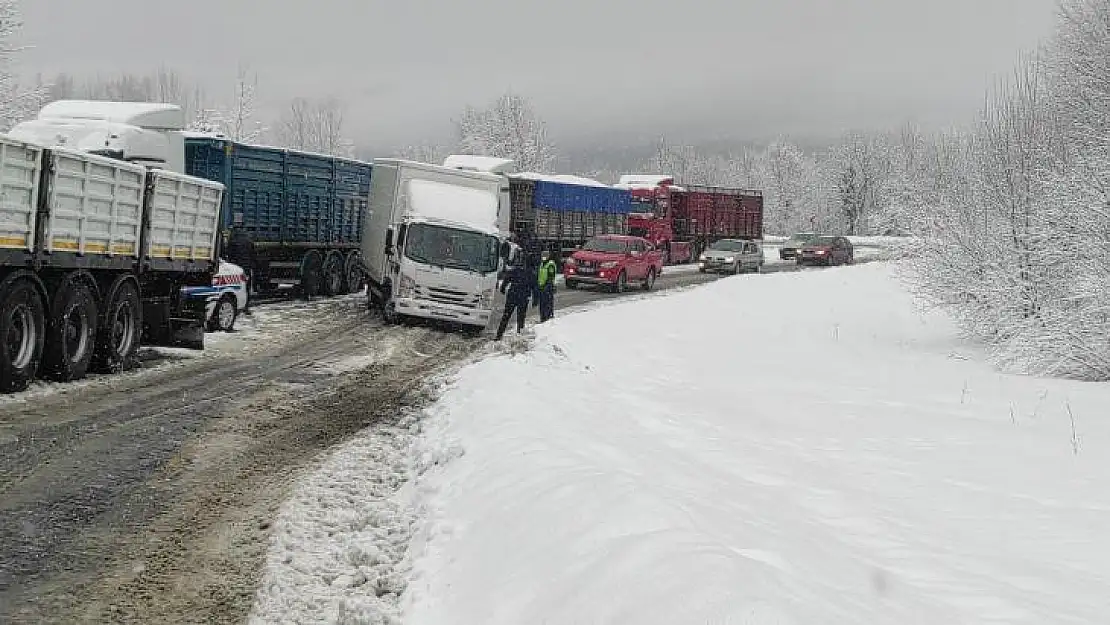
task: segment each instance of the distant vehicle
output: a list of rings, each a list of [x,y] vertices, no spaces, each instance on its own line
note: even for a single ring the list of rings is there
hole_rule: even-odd
[[[763,236],[763,214],[764,200],[762,191],[708,186],[676,185],[673,176],[649,174],[622,175],[616,188],[630,191],[633,208],[628,217],[628,234],[645,238],[663,252],[665,264],[687,263],[696,260],[711,243],[722,238],[753,240],[761,240]]]
[[[854,250],[852,244],[846,237],[838,236],[819,236],[809,242],[800,249],[796,261],[798,265],[821,264],[832,266],[842,264],[851,264],[854,260]]]
[[[363,229],[361,258],[368,281],[368,307],[380,309],[385,323],[396,323],[409,316],[461,324],[477,334],[491,321],[497,277],[503,266],[501,252],[509,223],[509,181],[504,175],[490,171],[479,171],[393,159],[375,159],[370,189],[370,204]]]
[[[182,291],[185,297],[191,300],[202,299],[205,303],[205,317],[209,331],[232,332],[239,313],[246,309],[249,298],[247,273],[238,265],[220,259],[218,268],[212,279],[210,286],[201,286],[183,287]]]
[[[796,259],[801,248],[811,241],[820,236],[818,233],[795,233],[781,245],[779,249],[779,256],[781,260],[787,260]]]
[[[750,271],[757,272],[761,271],[764,260],[763,250],[756,242],[733,239],[723,239],[711,244],[699,258],[699,272],[704,273],[709,272],[738,274]]]
[[[567,258],[564,264],[565,283],[568,289],[575,289],[581,284],[599,285],[619,294],[626,291],[629,282],[639,282],[643,290],[647,291],[652,289],[657,278],[663,272],[663,254],[643,238],[620,235],[603,235],[592,238]]]

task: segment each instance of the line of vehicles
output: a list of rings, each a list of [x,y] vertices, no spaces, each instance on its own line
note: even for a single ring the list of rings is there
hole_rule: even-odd
[[[669,176],[627,175],[615,186],[577,177],[518,172],[512,160],[457,154],[436,165],[388,158],[367,162],[236,142],[227,138],[186,132],[183,110],[168,104],[58,100],[0,138],[0,392],[20,391],[38,376],[60,381],[79,379],[89,371],[116,372],[134,367],[140,345],[164,345],[203,349],[205,329],[230,329],[250,295],[292,289],[308,297],[338,295],[367,289],[367,305],[380,310],[387,324],[416,317],[456,323],[476,333],[485,328],[493,315],[498,274],[510,260],[507,239],[513,236],[529,254],[549,249],[561,262],[569,288],[598,283],[621,292],[632,282],[649,290],[666,265],[704,261],[716,240],[757,241],[763,236],[763,197],[759,191],[679,185]]]

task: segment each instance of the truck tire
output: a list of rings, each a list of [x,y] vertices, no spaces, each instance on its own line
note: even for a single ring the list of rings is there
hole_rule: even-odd
[[[35,377],[42,357],[45,339],[45,322],[44,305],[38,291],[30,280],[18,279],[6,285],[0,285],[0,392],[9,393],[25,390]]]
[[[43,365],[44,377],[61,382],[68,382],[84,378],[91,363],[96,345],[98,310],[94,295],[91,289],[83,280],[67,277],[60,284],[56,292],[48,319]]]
[[[357,250],[349,253],[346,258],[344,274],[345,276],[345,284],[344,288],[346,293],[357,293],[363,288],[364,277],[361,262],[361,253]]]
[[[306,298],[311,298],[319,295],[321,288],[322,274],[324,259],[322,254],[317,250],[311,250],[302,258],[299,275],[300,285],[302,295]]]
[[[344,273],[345,265],[342,254],[336,251],[333,251],[328,253],[325,259],[322,270],[322,275],[321,288],[324,295],[330,297],[343,294],[346,281]]]
[[[651,291],[654,285],[656,278],[656,272],[655,268],[651,268],[643,284],[643,291]]]
[[[565,285],[569,290],[573,290],[577,289],[579,285],[576,280],[567,279],[565,281]]]
[[[131,369],[135,366],[142,334],[142,308],[138,289],[132,281],[128,280],[117,283],[111,291],[99,323],[99,330],[92,365],[94,371],[102,373],[114,373]]]

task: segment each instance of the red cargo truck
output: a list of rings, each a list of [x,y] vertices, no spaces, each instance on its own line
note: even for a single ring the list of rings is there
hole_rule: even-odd
[[[763,197],[761,191],[706,186],[676,185],[673,177],[662,175],[623,175],[616,187],[630,189],[635,208],[628,218],[628,234],[643,237],[663,251],[668,264],[690,263],[711,243],[722,238],[758,240],[763,237]]]

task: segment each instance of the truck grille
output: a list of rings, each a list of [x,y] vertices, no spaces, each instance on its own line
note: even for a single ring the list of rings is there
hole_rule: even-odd
[[[479,300],[479,296],[455,290],[431,287],[417,287],[416,293],[419,298],[449,304],[470,308],[478,308]]]

